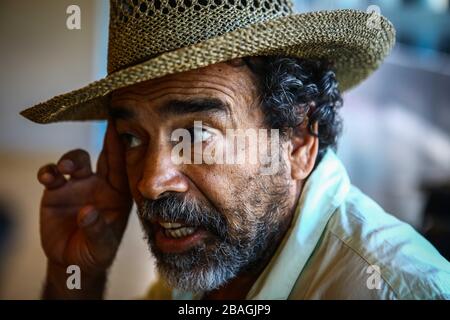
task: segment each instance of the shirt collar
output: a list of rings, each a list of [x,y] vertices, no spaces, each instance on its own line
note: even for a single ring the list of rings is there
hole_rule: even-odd
[[[344,200],[350,188],[350,182],[346,171],[341,162],[332,150],[328,150],[319,164],[307,180],[301,194],[292,223],[280,245],[269,263],[263,271],[247,295],[247,299],[287,299],[300,274],[318,242],[333,212]]]

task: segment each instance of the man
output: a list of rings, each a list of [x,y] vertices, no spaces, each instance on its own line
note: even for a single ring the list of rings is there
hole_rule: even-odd
[[[48,264],[44,298],[102,298],[108,272],[116,255],[134,199],[151,252],[155,255],[160,279],[149,291],[148,298],[257,299],[425,299],[448,298],[450,294],[450,264],[423,238],[410,227],[389,215],[350,184],[345,170],[333,151],[342,124],[337,112],[342,103],[340,92],[357,84],[374,71],[393,46],[394,30],[387,20],[379,16],[376,27],[367,22],[371,15],[350,10],[293,15],[288,1],[169,1],[157,2],[111,1],[110,41],[107,77],[84,88],[52,99],[22,112],[25,117],[41,123],[69,120],[108,119],[108,129],[95,174],[91,169],[89,155],[83,150],[69,151],[55,164],[43,166],[38,173],[38,179],[45,187],[41,205],[41,237]],[[82,290],[67,290],[67,265],[78,265],[82,272]],[[270,142],[260,136],[236,146],[227,134],[249,130],[266,134]],[[260,156],[256,161],[235,161],[239,156],[257,143]]]

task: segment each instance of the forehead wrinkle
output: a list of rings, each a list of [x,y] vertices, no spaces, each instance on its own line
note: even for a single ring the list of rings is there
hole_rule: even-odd
[[[199,84],[192,87],[193,80],[183,80],[179,79],[177,80],[173,80],[171,81],[167,80],[163,82],[164,85],[159,84],[156,86],[145,86],[143,85],[130,87],[123,91],[123,95],[133,95],[141,97],[151,95],[162,90],[173,89],[184,89],[188,90],[203,89],[210,89],[219,91],[224,94],[229,96],[233,96],[233,91],[226,86],[219,82],[213,81],[195,81]],[[190,85],[189,87],[182,86],[178,87],[175,85],[178,83],[186,83]],[[219,87],[212,86],[210,85],[216,85]],[[167,81],[169,83],[167,86]]]
[[[230,79],[218,72],[214,76],[213,80],[203,81],[190,80],[185,78],[179,78],[177,79],[169,78],[170,76],[161,78],[162,80],[156,86],[150,85],[141,85],[146,82],[141,82],[139,86],[129,86],[118,101],[122,101],[127,99],[135,102],[142,103],[141,99],[135,99],[136,97],[143,98],[149,98],[148,96],[161,91],[162,90],[169,90],[150,99],[153,100],[163,99],[168,95],[173,94],[183,96],[192,97],[192,93],[178,91],[179,89],[194,90],[208,89],[219,92],[225,96],[225,102],[230,106],[232,105],[237,106],[236,93],[240,92],[239,88],[235,88],[236,86],[233,81],[229,81]],[[230,112],[230,117],[234,126],[237,124],[237,119],[235,116],[235,112]],[[232,89],[221,83],[214,79],[220,79],[228,81],[228,84],[232,84]],[[175,87],[176,83],[183,84],[189,83],[191,87]],[[242,97],[244,104],[248,104],[246,97]],[[192,87],[193,82],[196,82],[200,85]],[[242,83],[242,79],[247,77],[241,77],[238,83]],[[200,86],[204,83],[210,84],[208,86]],[[150,105],[151,101],[145,101],[147,105]],[[251,77],[247,80],[251,81]]]
[[[140,106],[133,103],[131,104],[126,102],[132,101],[140,103],[142,101],[132,98],[122,97],[115,100],[114,103],[109,107],[112,109],[122,109],[129,110],[131,114],[136,115],[132,118],[137,118],[135,116],[141,112],[145,112],[146,106],[148,107],[151,106],[150,102],[145,101],[145,106],[140,107]],[[236,125],[236,119],[231,109],[229,101],[221,99],[214,97],[213,99],[221,100],[225,108],[225,113],[223,117],[221,116],[218,118],[230,119],[233,125]],[[163,115],[164,111],[160,111],[164,106],[164,100],[170,101],[171,100],[180,100],[181,103],[183,101],[179,99],[173,99],[173,96],[168,99],[161,99],[167,96],[172,94],[170,92],[164,94],[160,96],[155,100],[159,99],[163,100],[160,106],[151,107],[152,110]],[[186,101],[191,100],[197,100],[194,97],[193,99],[192,94],[185,93],[181,93],[177,92],[176,95],[181,96],[186,96]],[[211,111],[206,111],[204,112],[200,111],[191,113],[192,114],[196,114],[205,113],[212,114]],[[200,100],[205,99],[211,99],[211,97],[207,96],[196,97]]]
[[[160,95],[159,95],[154,98],[155,100],[164,98],[165,96],[173,94],[178,95],[193,97],[193,96],[191,93],[183,92],[174,91],[176,92],[168,91],[170,92],[165,92]],[[211,89],[219,92],[223,94],[229,98],[233,103],[237,103],[236,102],[233,96],[228,94],[227,93],[220,90],[221,89],[213,88],[206,88],[205,86],[205,89]],[[209,97],[200,93],[199,93],[198,97]]]

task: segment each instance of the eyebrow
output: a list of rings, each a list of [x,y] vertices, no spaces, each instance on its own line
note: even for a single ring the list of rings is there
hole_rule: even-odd
[[[132,119],[137,117],[135,112],[125,107],[121,106],[114,106],[116,107],[112,107],[108,108],[108,112],[110,117],[115,120],[119,119],[126,120]]]
[[[193,98],[195,99],[179,100],[171,100],[164,104],[160,109],[160,113],[164,115],[181,115],[201,112],[208,113],[222,113],[229,114],[230,112],[229,105],[221,100],[216,98]]]
[[[210,113],[224,113],[228,115],[230,114],[230,108],[228,104],[217,98],[194,98],[196,99],[176,100],[171,100],[167,102],[159,108],[159,112],[163,115],[182,115],[201,112]],[[109,114],[112,119],[116,119],[129,120],[137,117],[137,114],[132,110],[124,106],[115,106],[109,108]]]

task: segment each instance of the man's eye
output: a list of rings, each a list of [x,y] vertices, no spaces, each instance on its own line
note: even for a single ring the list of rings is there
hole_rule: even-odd
[[[141,145],[142,141],[139,138],[132,134],[128,133],[123,133],[125,134],[121,134],[121,136],[127,148],[133,148]]]
[[[192,127],[194,128],[190,128],[189,131],[191,135],[191,141],[193,144],[198,143],[200,143],[208,141],[212,135],[209,131],[201,127]]]

